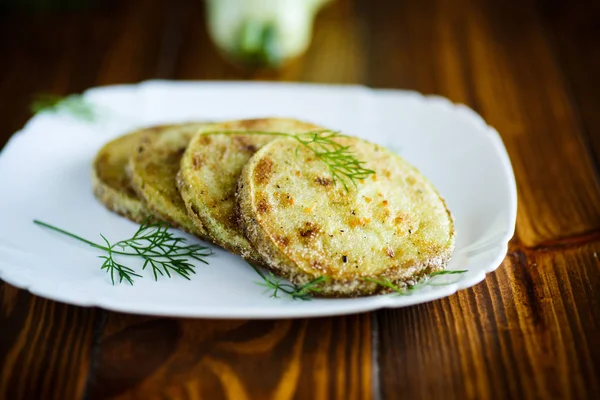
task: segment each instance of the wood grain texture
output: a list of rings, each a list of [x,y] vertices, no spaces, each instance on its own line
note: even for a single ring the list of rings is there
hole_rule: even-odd
[[[100,347],[99,365],[91,387],[92,398],[225,398],[232,399],[341,398],[348,399],[371,398],[371,381],[370,316],[300,321],[203,321],[159,319],[155,320],[113,313],[109,313],[105,334]],[[218,53],[210,41],[203,25],[204,11],[202,2],[174,1],[167,13],[167,26],[162,45],[164,53],[174,58],[160,63],[159,76],[181,79],[259,79],[302,80],[304,74],[313,74],[312,80],[336,78],[336,82],[356,82],[360,80],[360,64],[356,63],[356,42],[343,39],[339,25],[352,26],[344,15],[349,15],[351,4],[346,2],[335,5],[321,15],[322,22],[317,25],[314,44],[318,46],[316,57],[310,53],[279,71],[242,71],[226,62]],[[349,58],[329,69],[330,75],[322,76],[329,64],[317,56],[327,52]],[[139,359],[145,360],[145,368],[134,368]],[[304,62],[311,62],[314,67],[302,68]],[[149,343],[161,343],[160,347],[147,347]]]
[[[79,91],[99,83],[119,82],[144,79],[150,74],[143,69],[149,65],[153,68],[156,63],[143,49],[131,52],[124,48],[153,38],[150,30],[162,13],[160,9],[148,7],[141,14],[134,8],[126,8],[117,12],[114,8],[109,7],[80,14],[61,13],[46,15],[0,14],[0,52],[3,60],[0,64],[0,147],[4,144],[12,132],[18,129],[29,117],[28,106],[35,93],[46,92],[65,94]],[[74,399],[83,397],[88,379],[98,324],[102,312],[92,309],[69,306],[39,298],[0,282],[0,399]],[[115,58],[127,61],[131,68],[126,70],[114,64]],[[155,61],[159,56],[160,49],[153,48]],[[160,37],[162,30],[158,29],[155,33]]]
[[[370,316],[305,321],[263,322],[233,321],[229,322],[153,319],[95,311],[96,320],[108,315],[101,343],[95,350],[90,342],[87,351],[96,354],[96,361],[78,371],[84,376],[91,371],[87,392],[91,398],[293,398],[370,398],[371,389]],[[135,2],[129,2],[120,9],[102,9],[77,22],[61,15],[49,20],[42,20],[42,27],[21,37],[19,46],[12,45],[6,49],[26,70],[36,68],[39,54],[26,52],[40,36],[40,31],[53,24],[64,25],[67,32],[57,40],[39,44],[47,54],[55,54],[54,70],[39,79],[42,84],[53,83],[51,88],[24,87],[30,92],[47,91],[67,93],[95,85],[138,81],[150,78],[214,78],[299,79],[303,69],[296,64],[282,71],[260,71],[248,74],[226,63],[216,52],[197,19],[203,15],[201,2],[155,2],[151,7],[135,7]],[[333,52],[338,45],[345,44],[347,53],[352,52],[353,42],[344,41],[328,21],[329,31],[316,31],[323,40],[325,49]],[[358,81],[356,63],[339,64],[338,81]],[[16,81],[2,94],[19,97],[23,102],[17,107],[23,111],[29,100],[21,91],[25,88]],[[77,398],[82,394],[81,387],[70,385],[79,392],[57,391],[57,398]],[[345,19],[330,11],[325,17],[350,26]],[[16,293],[28,296],[50,307],[57,305],[5,286]],[[52,352],[52,342],[42,338],[43,351]],[[81,37],[73,41],[66,39],[73,31],[81,31]],[[16,66],[10,79],[25,79]],[[65,342],[64,353],[74,352],[73,346]],[[21,321],[14,326],[26,332],[27,326]],[[15,385],[15,377],[8,374],[7,383]],[[326,67],[321,59],[311,61],[317,66]],[[26,369],[23,374],[30,379],[37,378]],[[184,64],[178,65],[178,54],[183,54]],[[25,120],[27,112],[21,112],[19,117]],[[8,340],[7,348],[17,346]],[[312,79],[317,80],[321,74],[315,73]],[[18,118],[6,119],[12,123]]]
[[[438,93],[471,106],[499,131],[510,155],[519,188],[519,216],[516,231],[525,246],[537,246],[545,242],[598,230],[600,223],[600,188],[592,161],[587,155],[579,112],[571,100],[569,88],[545,32],[544,24],[534,5],[527,1],[504,1],[426,0],[417,2],[395,2],[385,7],[371,7],[365,4],[362,11],[369,27],[369,84],[376,86],[410,88],[426,93]]]
[[[298,398],[331,399],[365,399],[371,397],[371,339],[370,318],[368,314],[347,317],[303,320],[265,321],[238,321],[157,319],[114,313],[110,313],[100,345],[99,364],[92,382],[91,397],[99,399],[159,399],[166,398],[189,399],[203,398],[218,399],[287,399]]]
[[[543,398],[571,399],[598,398],[600,391],[598,379],[600,372],[600,307],[589,305],[598,302],[597,294],[600,289],[600,242],[560,252],[525,252],[518,250],[511,252],[499,270],[489,275],[483,283],[443,300],[400,310],[378,312],[379,321],[381,365],[384,398],[393,398],[395,393],[403,393],[407,398],[416,399],[442,398],[471,399]]]
[[[600,263],[600,191],[598,170],[600,121],[598,117],[600,10],[595,0],[572,2],[556,0],[456,0],[382,1],[338,0],[323,10],[316,20],[313,42],[307,53],[279,71],[244,71],[224,61],[210,41],[205,31],[203,4],[198,0],[123,1],[109,0],[80,13],[0,14],[0,146],[26,121],[33,92],[73,93],[96,85],[142,81],[146,79],[251,79],[365,84],[378,87],[396,87],[443,95],[474,108],[501,133],[514,166],[519,192],[518,237],[513,240],[510,254],[500,269],[477,286],[446,299],[411,308],[348,317],[279,321],[226,321],[150,318],[73,307],[47,301],[0,282],[0,398],[188,399],[337,398],[600,398]]]
[[[101,7],[81,13],[21,14],[0,14],[0,94],[0,146],[4,145],[11,133],[20,128],[29,116],[28,107],[35,93],[46,92],[64,94],[78,92],[98,84],[133,82],[153,77],[163,51],[160,46],[141,46],[140,43],[161,43],[167,2],[155,2],[149,5],[129,1],[116,7],[114,0]],[[84,397],[96,342],[100,332],[96,332],[104,312],[92,309],[69,306],[39,298],[0,282],[0,399],[75,399]]]
[[[482,284],[444,300],[408,309],[378,312],[380,367],[383,398],[402,392],[409,398],[595,398],[599,395],[600,358],[597,335],[600,312],[597,295],[600,284],[598,260],[598,185],[596,163],[590,155],[585,124],[594,118],[580,115],[577,102],[573,101],[569,79],[563,73],[565,60],[555,53],[547,22],[532,2],[472,2],[426,1],[397,3],[396,13],[402,21],[391,22],[385,17],[389,10],[369,9],[371,33],[377,43],[388,43],[396,38],[401,54],[396,63],[369,77],[374,85],[410,87],[425,92],[436,92],[472,106],[499,130],[511,157],[519,188],[518,240],[514,240],[513,251],[502,267]],[[590,85],[580,98],[592,110],[598,86]],[[370,61],[380,63],[385,59],[386,44],[371,49]],[[562,46],[582,45],[571,35]],[[568,60],[576,65],[585,63],[581,55],[578,61]],[[563,8],[578,7],[562,1]],[[428,60],[413,64],[408,60]]]
[[[41,299],[0,282],[0,371],[0,399],[68,399],[81,398],[85,390],[91,361],[95,330],[98,320],[98,310],[70,306]]]
[[[166,22],[167,2],[125,1],[116,5],[114,1],[108,1],[105,5],[82,13],[22,14],[12,14],[0,15],[0,53],[4,62],[0,62],[0,95],[3,100],[0,109],[0,145],[4,144],[11,134],[20,128],[29,117],[29,105],[36,93],[50,93],[63,95],[80,92],[91,86],[138,81],[155,77],[160,58],[164,55],[161,43]],[[143,43],[153,43],[149,47]]]
[[[598,92],[600,85],[600,32],[600,2],[592,0],[582,0],[570,5],[564,2],[554,0],[539,3],[540,14],[544,17],[547,34],[549,38],[554,44],[556,54],[564,73],[565,79],[570,85],[573,101],[578,107],[582,122],[581,127],[585,134],[584,140],[588,151],[592,154],[596,169],[598,179],[600,179],[600,115],[598,111],[600,107],[600,96]]]

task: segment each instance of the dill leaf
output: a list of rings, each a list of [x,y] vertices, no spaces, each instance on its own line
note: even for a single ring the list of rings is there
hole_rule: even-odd
[[[446,286],[455,282],[441,283],[432,283],[429,279],[437,276],[448,275],[462,274],[468,272],[468,270],[440,270],[442,271],[437,271],[425,276],[418,280],[416,284],[412,285],[407,285],[407,288],[400,287],[392,282],[387,278],[379,279],[368,278],[364,278],[365,281],[371,282],[376,284],[390,289],[398,295],[410,295],[417,289],[424,286]]]
[[[375,173],[376,172],[365,167],[365,162],[357,159],[350,146],[344,146],[334,139],[345,137],[338,132],[329,130],[317,130],[297,134],[282,132],[256,131],[213,131],[203,133],[205,134],[225,134],[230,135],[239,134],[246,135],[250,134],[286,137],[295,140],[302,146],[309,150],[321,161],[325,163],[328,167],[334,183],[338,182],[342,184],[346,191],[349,191],[349,185],[357,186],[357,183]]]
[[[293,300],[311,300],[314,294],[321,292],[320,284],[324,283],[329,279],[325,276],[319,277],[303,285],[297,285],[290,283],[286,283],[269,271],[268,275],[261,272],[257,266],[249,263],[256,273],[262,278],[263,282],[257,282],[257,284],[266,288],[272,292],[270,297],[277,298],[280,292],[290,296]]]
[[[432,273],[428,275],[430,278],[436,276],[447,275],[458,274],[462,274],[467,272],[467,270],[441,270]]]
[[[44,93],[36,95],[30,106],[30,110],[32,114],[36,114],[45,112],[64,113],[68,114],[77,119],[87,122],[92,122],[98,117],[97,112],[93,105],[83,98],[83,96],[78,94],[74,94],[66,96],[61,96]]]
[[[144,262],[142,269],[151,268],[155,280],[158,280],[158,276],[166,276],[170,278],[172,273],[179,275],[186,279],[190,279],[191,274],[195,274],[193,260],[208,264],[205,258],[212,255],[212,251],[207,247],[197,244],[187,244],[186,239],[174,236],[169,230],[169,225],[163,222],[149,223],[147,219],[139,228],[131,238],[119,241],[113,244],[102,234],[103,244],[96,243],[59,228],[38,220],[33,220],[35,224],[65,235],[84,243],[94,248],[104,251],[106,254],[99,256],[103,261],[101,269],[109,273],[113,284],[116,276],[119,283],[125,281],[132,285],[134,278],[142,276],[118,261],[116,256],[127,256],[141,258]]]

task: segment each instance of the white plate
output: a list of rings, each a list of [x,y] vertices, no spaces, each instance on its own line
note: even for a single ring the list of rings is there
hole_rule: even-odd
[[[448,296],[457,291],[474,285],[499,266],[506,254],[508,241],[513,235],[516,216],[516,186],[510,162],[498,133],[467,107],[454,104],[443,98],[396,90],[371,90],[366,87],[269,83],[148,81],[140,84],[103,87],[89,90],[83,95],[101,111],[103,118],[93,123],[79,121],[66,114],[42,114],[33,118],[7,144],[0,157],[0,222],[0,279],[48,299],[84,306],[98,306],[107,309],[133,313],[173,316],[223,318],[278,318],[335,315],[417,304]],[[128,238],[137,229],[136,225],[106,210],[92,195],[90,176],[91,161],[99,148],[110,139],[132,128],[156,123],[246,118],[262,116],[296,117],[364,138],[395,150],[421,170],[438,188],[455,217],[457,241],[450,269],[467,269],[468,273],[440,278],[453,280],[449,285],[425,287],[408,296],[388,295],[354,299],[316,299],[305,301],[270,297],[259,284],[257,274],[241,259],[216,247],[209,266],[198,265],[196,275],[189,281],[179,277],[154,281],[148,271],[131,286],[125,283],[112,286],[108,275],[100,269],[99,251],[33,224],[32,219],[39,219],[93,240],[100,240],[100,232],[112,240]]]

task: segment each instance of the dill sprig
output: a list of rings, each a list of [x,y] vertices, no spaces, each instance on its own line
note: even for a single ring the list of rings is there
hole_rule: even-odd
[[[446,275],[463,274],[469,271],[467,270],[439,270],[441,271],[437,271],[430,274],[427,276],[430,278],[437,276]]]
[[[365,179],[376,172],[365,167],[365,162],[358,160],[352,151],[350,146],[345,146],[337,142],[335,139],[345,137],[338,132],[329,130],[319,130],[296,134],[283,132],[253,131],[214,131],[204,133],[206,134],[253,134],[286,137],[296,140],[300,144],[311,151],[320,160],[325,163],[328,167],[334,183],[339,181],[348,192],[350,185],[357,186],[357,181]]]
[[[439,284],[431,283],[430,278],[438,276],[447,275],[462,274],[467,272],[467,270],[443,270],[441,271],[437,271],[430,274],[421,278],[418,282],[412,285],[408,285],[405,287],[400,287],[396,285],[386,278],[381,279],[365,278],[365,281],[371,282],[390,289],[398,295],[408,295],[412,294],[416,290],[424,286],[430,285],[433,286],[442,286],[447,285],[454,282],[447,283],[443,283]]]
[[[385,278],[381,279],[365,278],[365,281],[371,282],[390,289],[399,295],[409,295],[413,293],[416,289],[422,286],[424,280],[420,280],[417,284],[413,285],[407,285],[406,288],[398,286],[392,283],[389,279]]]
[[[63,112],[83,121],[90,122],[94,121],[97,117],[97,113],[93,105],[84,99],[82,95],[75,94],[67,96],[61,96],[44,93],[36,95],[29,109],[34,114],[45,112],[52,112],[59,113]]]
[[[356,182],[367,178],[376,172],[364,167],[365,162],[358,160],[352,152],[349,146],[344,146],[332,139],[342,137],[338,132],[330,131],[314,131],[290,136],[314,152],[315,156],[325,163],[328,167],[334,181],[340,181],[347,192],[349,183],[353,184],[356,188]]]
[[[308,300],[312,299],[313,294],[321,292],[321,290],[318,286],[328,280],[327,276],[322,276],[300,286],[289,283],[282,282],[282,280],[269,271],[267,276],[261,272],[259,268],[251,264],[250,265],[255,271],[264,281],[256,283],[272,291],[271,296],[269,297],[277,298],[280,291],[288,295],[293,299]]]
[[[259,268],[252,264],[249,264],[262,279],[262,282],[257,282],[260,286],[264,286],[272,292],[270,297],[277,298],[279,293],[282,292],[288,295],[294,299],[308,300],[312,299],[313,295],[322,291],[319,285],[328,281],[330,277],[322,276],[317,278],[301,286],[285,282],[268,270],[268,275],[264,274]],[[427,285],[438,286],[447,285],[451,283],[441,283],[437,284],[431,283],[430,278],[443,275],[447,275],[462,274],[467,272],[467,270],[444,270],[435,272],[423,277],[415,284],[404,287],[400,287],[386,278],[381,279],[365,278],[365,281],[371,282],[390,289],[398,295],[410,295],[420,288]]]
[[[191,274],[195,274],[194,265],[190,260],[194,260],[207,264],[209,263],[203,258],[210,256],[212,252],[209,248],[198,244],[188,244],[185,238],[175,237],[169,230],[168,224],[161,222],[150,223],[146,220],[131,238],[119,241],[111,245],[105,236],[101,234],[104,244],[98,244],[69,232],[38,220],[33,220],[36,224],[68,236],[97,249],[103,250],[106,254],[98,257],[104,260],[101,269],[110,274],[112,283],[115,284],[115,274],[120,284],[124,280],[133,285],[133,277],[142,277],[138,273],[116,260],[115,256],[129,256],[138,257],[144,260],[142,271],[150,265],[155,280],[158,280],[158,275],[170,277],[173,272],[189,280]]]

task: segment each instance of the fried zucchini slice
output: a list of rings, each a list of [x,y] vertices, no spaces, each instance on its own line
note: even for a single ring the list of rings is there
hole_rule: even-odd
[[[135,131],[114,139],[101,148],[97,154],[93,164],[92,178],[93,184],[93,192],[97,199],[109,209],[135,222],[141,223],[153,214],[138,197],[130,184],[126,171],[130,155],[143,135],[150,135],[155,133],[157,128],[148,128]]]
[[[259,119],[232,121],[206,126],[192,139],[181,161],[181,167],[178,177],[178,187],[190,216],[197,226],[204,228],[213,242],[234,253],[240,255],[253,263],[262,264],[262,259],[249,243],[240,229],[235,212],[235,194],[237,180],[244,165],[259,148],[271,141],[276,137],[257,134],[213,134],[209,132],[234,131],[259,131],[297,133],[321,129],[315,125],[291,119],[265,118]]]
[[[160,131],[142,135],[135,149],[130,156],[128,172],[131,186],[135,192],[148,208],[169,223],[201,238],[206,238],[206,233],[200,224],[194,224],[188,215],[185,204],[182,199],[177,188],[176,177],[179,170],[181,158],[192,137],[206,124],[196,123],[189,123],[162,127]]]
[[[366,162],[365,167],[376,172],[354,186],[350,184],[347,192],[341,183],[334,181],[327,165],[308,149],[292,139],[279,139],[264,146],[246,164],[238,182],[237,197],[240,221],[248,239],[266,261],[270,269],[300,286],[322,276],[328,277],[327,281],[319,286],[324,296],[360,296],[373,294],[390,290],[371,280],[386,280],[402,287],[414,283],[423,276],[444,269],[450,258],[454,245],[454,230],[453,219],[444,202],[432,184],[415,168],[398,156],[380,146],[356,138],[342,137],[335,140],[351,149],[357,159]]]

